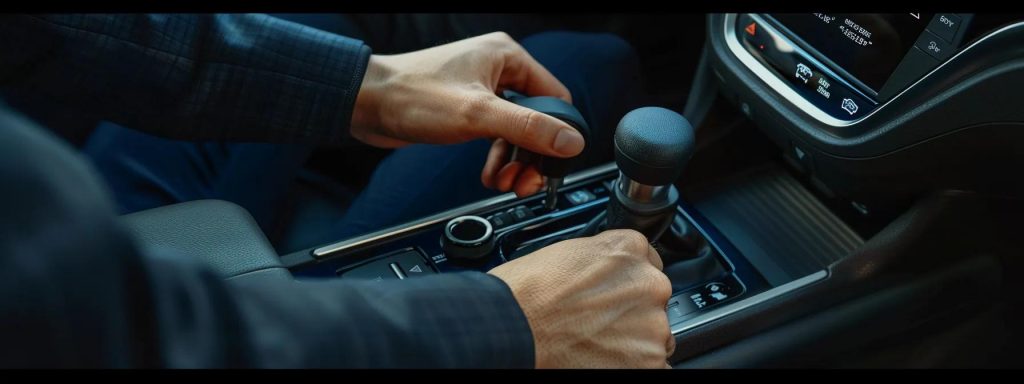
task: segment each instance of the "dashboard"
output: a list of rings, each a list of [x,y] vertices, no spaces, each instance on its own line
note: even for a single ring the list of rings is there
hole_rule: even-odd
[[[824,194],[846,197],[861,207],[902,199],[910,199],[928,190],[949,188],[1021,193],[1024,189],[1021,180],[999,169],[1021,164],[1024,151],[1024,109],[1019,108],[1024,77],[1024,15],[992,15],[947,13],[867,14],[810,13],[804,14],[729,14],[708,16],[710,62],[723,94],[781,147],[790,163],[809,176]]]

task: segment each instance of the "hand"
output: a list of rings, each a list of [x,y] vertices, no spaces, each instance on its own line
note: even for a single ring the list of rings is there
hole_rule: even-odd
[[[538,192],[544,181],[536,167],[514,162],[508,163],[510,143],[541,154],[560,157],[570,157],[579,154],[584,146],[584,138],[566,123],[542,113],[518,106],[497,96],[499,92],[510,89],[532,96],[553,96],[571,102],[569,90],[506,34],[498,32],[467,39],[436,47],[399,55],[372,55],[357,97],[350,131],[353,137],[373,146],[393,148],[413,143],[447,144],[463,142],[478,138],[494,139],[481,175],[481,181],[485,186],[506,192],[513,189],[520,197]]]
[[[661,259],[642,234],[631,230],[612,230],[587,238],[578,238],[557,243],[492,269],[489,273],[498,277],[508,284],[526,316],[534,336],[537,368],[601,367],[629,367],[668,368],[666,360],[675,350],[675,341],[670,331],[665,308],[671,293],[671,284],[663,273]]]

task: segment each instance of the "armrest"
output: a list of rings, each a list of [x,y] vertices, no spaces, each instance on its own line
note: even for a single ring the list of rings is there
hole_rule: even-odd
[[[244,275],[275,276],[279,278],[290,277],[272,246],[251,216],[245,209],[233,203],[219,200],[198,200],[133,213],[120,217],[142,247],[153,247],[170,248],[201,259],[227,279]]]

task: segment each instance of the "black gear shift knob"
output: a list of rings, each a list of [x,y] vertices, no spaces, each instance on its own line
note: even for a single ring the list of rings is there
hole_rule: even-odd
[[[668,109],[656,107],[645,107],[631,111],[623,117],[617,127],[614,138],[616,161],[620,174],[609,202],[606,221],[608,229],[623,228],[636,230],[644,234],[652,241],[660,237],[671,222],[679,199],[679,193],[673,184],[696,149],[693,128],[683,116]]]
[[[671,184],[678,178],[686,164],[693,154],[695,146],[694,130],[690,123],[680,114],[668,109],[657,107],[644,107],[633,110],[623,117],[617,127],[614,137],[615,156],[618,167],[624,176],[637,183],[650,186],[661,186]]]

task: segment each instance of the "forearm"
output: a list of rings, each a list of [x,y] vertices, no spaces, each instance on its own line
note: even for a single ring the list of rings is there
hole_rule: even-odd
[[[254,367],[383,368],[400,367],[445,368],[530,368],[534,366],[533,341],[529,325],[510,290],[500,279],[481,273],[448,274],[383,283],[334,279],[330,280],[261,282],[257,284],[228,284],[178,257],[156,254],[147,261],[154,308],[152,312],[162,333],[158,366],[184,367],[231,366]]]
[[[263,15],[88,15],[5,16],[0,26],[0,89],[18,92],[34,92],[64,103],[71,103],[97,112],[101,117],[157,135],[181,139],[206,140],[346,142],[353,107],[371,50],[361,42]]]
[[[389,285],[368,281],[298,281],[291,287],[248,287],[238,295],[240,308],[253,332],[253,365],[265,367],[478,368],[534,368],[533,340],[529,325],[508,287],[497,278],[481,273],[459,273],[395,281]]]
[[[500,279],[480,273],[436,275],[382,284],[341,279],[303,282],[286,281],[254,283],[227,282],[191,256],[153,249],[139,250],[115,216],[104,187],[86,161],[63,142],[0,106],[0,179],[5,197],[0,203],[0,291],[0,367],[533,367],[534,361],[531,328],[511,291]]]

